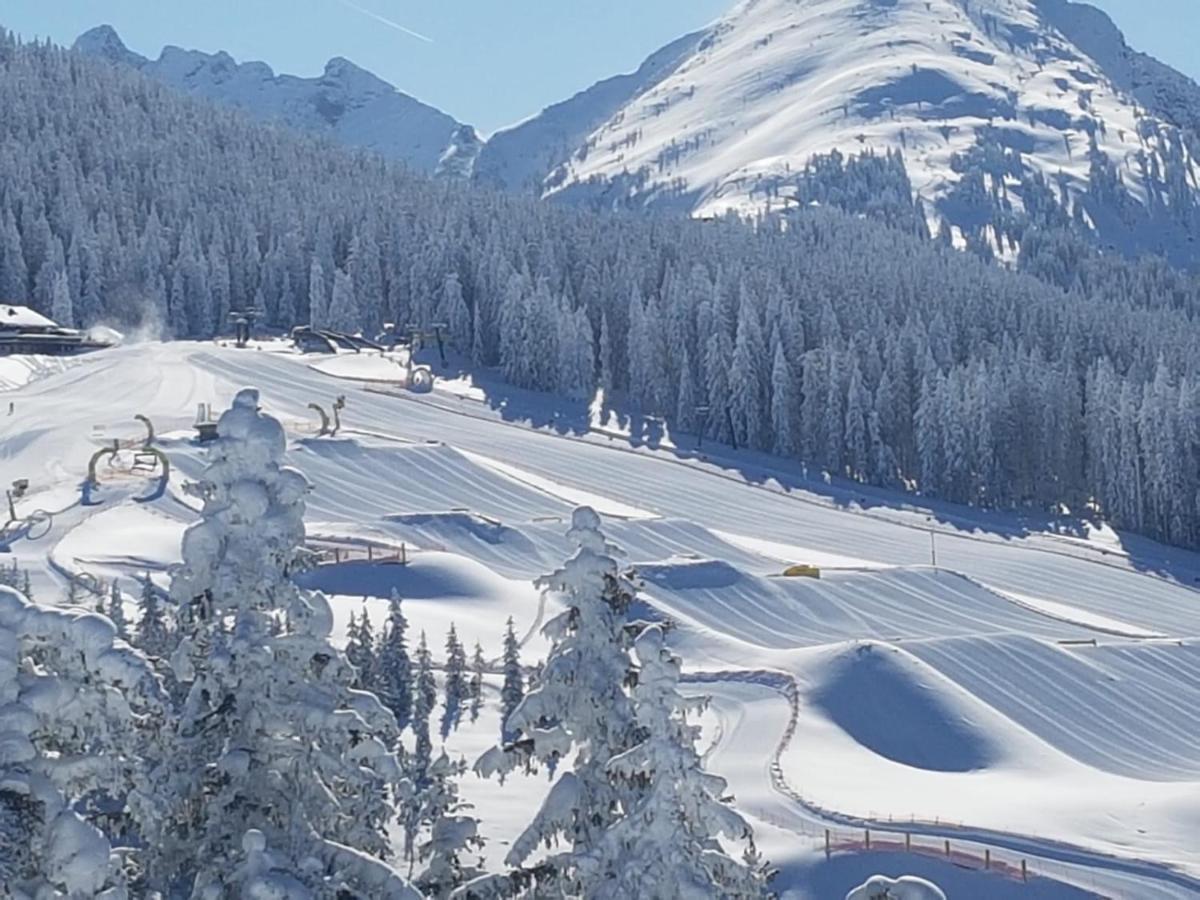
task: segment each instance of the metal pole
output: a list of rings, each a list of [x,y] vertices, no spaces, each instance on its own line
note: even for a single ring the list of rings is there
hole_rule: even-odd
[[[931,564],[934,569],[937,568],[936,545],[936,534],[935,530],[931,528],[930,530],[931,550]]]

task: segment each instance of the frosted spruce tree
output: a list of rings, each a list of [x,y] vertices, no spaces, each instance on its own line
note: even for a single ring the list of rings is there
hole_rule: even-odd
[[[90,613],[37,606],[9,586],[0,589],[0,748],[0,896],[29,900],[54,897],[123,900],[127,884],[120,858],[111,854],[110,839],[100,828],[143,831],[153,820],[139,819],[124,803],[145,770],[153,734],[160,728],[167,700],[146,657],[119,641],[115,627],[106,618]],[[103,798],[104,815],[92,801]]]
[[[476,764],[476,772],[486,777],[540,764],[555,770],[565,764],[533,822],[514,841],[505,863],[518,868],[541,846],[565,846],[542,861],[556,890],[570,895],[603,896],[593,874],[607,869],[605,834],[633,799],[632,792],[609,777],[612,760],[635,745],[637,731],[633,708],[625,687],[632,670],[625,616],[634,591],[630,582],[621,574],[614,558],[615,550],[602,536],[600,517],[589,507],[575,510],[567,537],[579,548],[561,569],[539,580],[539,585],[559,596],[566,609],[542,628],[553,643],[544,667],[504,725],[515,739],[486,753]]]
[[[463,886],[483,875],[479,853],[484,843],[478,832],[479,821],[467,813],[470,808],[459,796],[458,782],[466,768],[465,763],[452,761],[444,752],[429,766],[426,784],[419,796],[420,809],[419,824],[426,836],[416,849],[416,859],[420,872],[413,881],[427,898],[448,898],[452,896],[463,896],[469,900],[479,900],[483,895]],[[462,888],[463,894],[454,894]]]
[[[345,652],[347,658],[357,673],[356,686],[363,690],[368,690],[378,695],[378,664],[376,656],[375,639],[366,607],[364,606],[359,617],[355,619],[352,612],[348,628],[348,639]]]
[[[471,661],[471,676],[468,687],[468,694],[470,698],[470,718],[472,723],[477,721],[482,710],[484,678],[486,673],[486,662],[481,644],[476,640]]]
[[[124,640],[129,640],[129,631],[127,619],[125,613],[122,593],[120,589],[118,580],[114,579],[110,587],[107,602],[103,611],[116,628],[118,636]]]
[[[397,738],[394,720],[373,695],[352,690],[355,670],[329,641],[334,619],[323,595],[299,590],[289,577],[304,540],[304,497],[310,487],[302,474],[282,465],[287,443],[281,424],[258,409],[258,391],[241,390],[218,424],[219,439],[212,447],[201,483],[193,491],[204,500],[200,519],[184,533],[181,564],[170,586],[174,601],[189,611],[172,661],[175,677],[187,691],[162,764],[154,773],[142,799],[156,826],[144,836],[151,848],[150,886],[210,900],[250,896],[306,896],[335,898],[345,891],[362,896],[415,897],[402,877],[381,861],[390,851],[385,825],[394,813],[388,798],[403,777],[392,750]],[[273,861],[261,886],[238,876],[267,847]],[[305,885],[308,895],[263,893],[285,875]]]
[[[392,713],[399,729],[403,729],[408,726],[412,715],[413,695],[413,671],[406,645],[407,622],[403,611],[401,596],[394,589],[391,593],[388,618],[381,632],[376,656],[378,661],[378,693],[382,702]]]
[[[413,774],[418,782],[422,781],[432,759],[432,742],[430,734],[430,722],[437,699],[436,681],[433,672],[432,656],[429,650],[425,633],[421,632],[416,655],[416,672],[413,702],[412,728],[415,739],[413,766]]]
[[[148,573],[140,580],[139,605],[139,613],[135,645],[150,657],[160,659],[166,657],[171,649],[171,634],[158,591]]]
[[[467,659],[464,648],[452,622],[446,641],[446,653],[443,714],[441,724],[441,735],[444,741],[452,731],[457,728],[462,714],[462,705],[469,695],[466,674]]]
[[[587,883],[598,886],[596,896],[624,900],[653,897],[659,900],[703,900],[713,897],[741,900],[766,897],[769,873],[754,851],[752,828],[726,801],[726,781],[705,771],[695,745],[701,729],[687,720],[689,713],[701,711],[706,702],[683,697],[678,690],[682,662],[666,647],[661,626],[650,626],[638,636],[635,647],[639,668],[632,695],[639,737],[638,744],[609,761],[608,772],[619,783],[632,787],[625,795],[635,797],[592,850],[577,861]],[[720,841],[744,845],[742,859],[734,858]]]
[[[520,644],[515,634],[513,619],[509,617],[506,624],[503,653],[503,682],[501,692],[501,738],[503,743],[509,742],[513,736],[508,730],[507,723],[511,715],[524,697],[525,685],[520,659]]]

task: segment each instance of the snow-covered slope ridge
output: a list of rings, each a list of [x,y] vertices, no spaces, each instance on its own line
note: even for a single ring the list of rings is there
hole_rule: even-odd
[[[473,130],[433,107],[425,105],[342,57],[330,60],[320,78],[277,75],[263,62],[238,63],[224,51],[212,54],[169,46],[153,61],[128,50],[112,27],[102,25],[83,34],[74,44],[74,50],[140,69],[146,74],[193,95],[244,110],[257,118],[279,122],[302,131],[320,133],[348,146],[371,150],[427,173],[437,172],[442,157],[450,153],[457,157],[453,172],[464,169],[463,151],[478,153]]]
[[[1094,167],[1092,146],[1109,159],[1124,187],[1141,203],[1175,201],[1165,186],[1174,179],[1194,196],[1200,177],[1193,157],[1177,138],[1175,125],[1195,122],[1200,87],[1167,67],[1130,50],[1108,18],[1092,8],[1057,0],[742,0],[671,73],[617,111],[547,183],[550,192],[610,192],[606,199],[671,200],[701,215],[782,205],[797,172],[817,153],[901,150],[915,189],[927,203],[954,212],[953,190],[973,168],[984,173],[982,188],[1021,208],[1021,177],[1039,173],[1051,183],[1056,196],[1081,194]]]
[[[684,36],[651,55],[635,72],[606,79],[566,100],[548,107],[534,117],[492,134],[480,155],[474,176],[484,185],[513,189],[536,189],[549,173],[566,161],[587,139],[589,135],[634,98],[655,86],[693,54],[708,32],[701,31]]]

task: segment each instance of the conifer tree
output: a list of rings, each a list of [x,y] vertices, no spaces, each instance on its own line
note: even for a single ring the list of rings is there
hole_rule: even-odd
[[[422,782],[429,767],[432,756],[432,742],[430,734],[430,722],[437,698],[436,682],[433,672],[433,663],[424,631],[422,631],[416,654],[416,677],[415,681],[412,726],[415,737],[415,748],[413,762],[413,768],[416,779]]]
[[[501,741],[507,742],[513,739],[514,733],[509,729],[508,722],[510,717],[524,697],[525,685],[520,659],[520,644],[515,634],[513,620],[510,615],[506,623],[503,650],[503,683],[501,693]]]
[[[626,795],[634,797],[591,851],[577,862],[589,883],[604,884],[603,895],[620,900],[654,897],[664,900],[710,897],[750,900],[767,897],[768,870],[757,856],[749,823],[729,805],[725,780],[704,771],[696,745],[700,729],[687,718],[702,709],[705,702],[683,698],[678,689],[682,661],[666,648],[661,626],[652,626],[640,633],[635,645],[639,670],[632,694],[639,739],[635,745],[609,762],[609,775],[632,789]],[[719,838],[744,845],[744,858],[738,859],[725,852]]]
[[[486,665],[481,644],[476,640],[471,662],[471,677],[468,688],[468,693],[471,700],[470,711],[470,717],[472,724],[478,720],[482,708],[484,680],[486,669]]]
[[[125,615],[123,599],[118,580],[114,578],[111,584],[107,604],[104,612],[113,623],[119,637],[124,640],[129,640],[128,622]]]
[[[309,891],[324,890],[331,878],[355,894],[412,896],[403,878],[382,861],[391,852],[386,826],[394,814],[388,794],[399,789],[404,774],[391,750],[398,738],[393,719],[373,695],[352,690],[355,671],[330,641],[334,617],[323,595],[300,590],[290,577],[304,542],[304,497],[310,487],[302,473],[282,465],[287,440],[281,423],[259,411],[258,391],[245,389],[221,417],[203,477],[194,491],[204,501],[200,519],[184,533],[181,564],[170,587],[175,604],[189,611],[181,617],[181,640],[171,659],[174,675],[187,694],[169,735],[162,762],[146,781],[141,802],[152,811],[154,824],[143,836],[149,848],[148,884],[157,891],[180,885],[194,896],[258,895],[246,889],[242,876],[250,856],[269,848],[283,874],[301,881]],[[247,843],[249,829],[263,836]]]
[[[388,619],[381,633],[377,652],[379,697],[395,717],[398,728],[403,729],[409,725],[413,707],[413,679],[412,664],[407,651],[406,643],[407,623],[402,606],[402,600],[398,592],[393,589],[390,600]]]
[[[164,658],[170,651],[170,631],[160,603],[159,593],[147,572],[141,580],[141,589],[139,595],[140,616],[137,627],[137,646],[149,656],[153,658]]]
[[[466,654],[455,627],[452,622],[446,641],[446,653],[443,714],[441,725],[441,734],[444,741],[457,726],[462,716],[462,704],[469,695],[466,673]]]
[[[617,820],[622,804],[633,803],[632,791],[611,781],[609,769],[612,760],[636,744],[637,729],[631,702],[625,688],[632,669],[625,617],[633,595],[632,585],[619,571],[613,555],[616,551],[604,538],[599,517],[590,507],[576,509],[568,536],[578,549],[562,568],[539,580],[539,585],[559,596],[566,609],[543,626],[553,645],[544,668],[506,724],[516,736],[516,741],[483,754],[475,768],[484,777],[538,764],[556,765],[573,750],[569,771],[561,771],[534,820],[514,842],[505,862],[519,867],[540,846],[558,841],[566,848],[549,856],[546,864],[554,870],[556,889],[573,895],[600,896],[600,883],[592,876],[608,864],[595,862],[596,854],[604,854],[603,834]]]
[[[352,613],[348,628],[346,654],[347,658],[357,673],[356,685],[360,688],[378,694],[378,662],[376,658],[376,643],[365,604],[356,620]]]

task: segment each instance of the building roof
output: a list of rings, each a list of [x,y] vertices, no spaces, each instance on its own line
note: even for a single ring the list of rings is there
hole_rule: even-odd
[[[0,328],[54,328],[58,326],[52,320],[26,307],[0,304]]]

